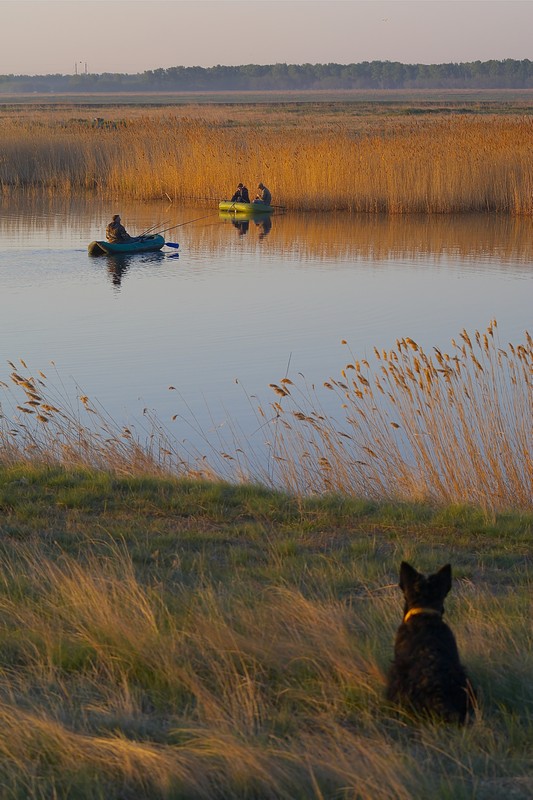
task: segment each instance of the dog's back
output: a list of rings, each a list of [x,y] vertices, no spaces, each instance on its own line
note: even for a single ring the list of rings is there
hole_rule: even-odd
[[[390,670],[387,691],[387,699],[412,710],[442,719],[446,721],[463,723],[472,709],[472,694],[469,681],[460,660],[454,635],[442,618],[444,611],[443,602],[451,587],[451,566],[447,565],[427,578],[403,561],[400,572],[400,585],[405,596],[404,619],[397,632],[394,650],[394,659]]]

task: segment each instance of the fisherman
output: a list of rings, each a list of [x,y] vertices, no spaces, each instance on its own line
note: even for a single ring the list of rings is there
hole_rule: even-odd
[[[259,191],[255,198],[254,203],[261,203],[265,205],[270,205],[272,197],[269,189],[261,182],[258,185],[258,189]]]
[[[237,202],[250,203],[249,194],[247,187],[242,184],[244,183],[239,183],[236,191],[231,199],[232,202]]]
[[[112,222],[107,225],[106,230],[106,238],[109,243],[117,243],[137,241],[137,237],[131,237],[127,232],[125,228],[121,223],[121,219],[120,215],[116,214],[112,217]]]

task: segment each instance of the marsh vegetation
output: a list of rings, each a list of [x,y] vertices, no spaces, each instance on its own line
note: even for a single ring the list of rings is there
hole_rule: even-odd
[[[105,114],[105,125],[94,125],[88,110],[74,118],[64,110],[8,109],[0,116],[0,139],[3,155],[0,165],[0,187],[3,192],[41,190],[67,196],[77,192],[91,192],[103,197],[142,200],[160,198],[216,205],[241,178],[252,184],[261,179],[273,190],[274,201],[290,209],[337,210],[399,214],[489,211],[510,214],[533,213],[533,170],[530,155],[533,138],[531,118],[518,113],[454,113],[446,108],[437,113],[426,107],[411,113],[404,107],[322,103],[186,106],[179,109],[115,109]]]

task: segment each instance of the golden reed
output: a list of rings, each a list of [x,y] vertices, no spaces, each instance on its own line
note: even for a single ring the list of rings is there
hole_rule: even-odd
[[[281,111],[273,122],[267,112],[252,111],[250,126],[240,117],[232,124],[219,112],[206,110],[205,118],[154,112],[98,127],[88,119],[66,119],[64,113],[7,116],[0,120],[0,188],[5,194],[15,190],[44,190],[64,197],[85,190],[102,197],[145,201],[164,197],[177,201],[217,202],[230,194],[238,180],[244,180],[252,191],[260,179],[273,191],[274,201],[290,209],[337,210],[399,214],[415,213],[500,212],[508,214],[533,214],[533,122],[519,115],[478,117],[457,115],[433,118],[381,117],[359,122],[342,118],[334,124],[315,109],[315,117],[307,111],[296,122]]]
[[[301,375],[295,383],[286,378],[270,386],[278,398],[271,403],[270,414],[275,430],[270,432],[273,474],[278,483],[297,495],[320,494],[330,492],[370,498],[433,502],[439,504],[472,504],[491,512],[512,509],[532,511],[533,451],[531,434],[533,355],[533,340],[527,331],[523,344],[501,347],[496,334],[497,324],[494,319],[483,334],[477,331],[472,337],[464,329],[448,354],[436,348],[427,353],[410,338],[399,339],[391,351],[374,351],[374,363],[353,357],[337,377],[324,382],[323,387],[338,397],[339,414],[324,413],[317,391]]]

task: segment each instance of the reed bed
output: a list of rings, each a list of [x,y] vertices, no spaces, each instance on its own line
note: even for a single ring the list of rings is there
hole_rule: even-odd
[[[526,215],[533,214],[533,167],[530,156],[533,142],[533,126],[529,117],[496,116],[401,119],[379,117],[380,125],[357,124],[343,120],[323,126],[309,113],[298,120],[274,125],[266,113],[251,125],[228,124],[228,119],[149,115],[123,120],[103,128],[90,125],[87,120],[11,117],[1,120],[0,139],[3,155],[0,165],[0,187],[3,192],[39,189],[66,196],[81,191],[91,191],[102,197],[146,200],[165,197],[175,201],[193,200],[214,203],[230,194],[239,180],[245,181],[253,191],[260,179],[272,190],[274,202],[290,208],[322,211],[337,210],[387,214],[489,212]]]
[[[83,393],[72,404],[60,391],[48,389],[45,373],[31,376],[11,363],[11,383],[2,382],[5,398],[0,407],[0,463],[41,463],[109,469],[119,474],[163,474],[260,483],[302,496],[332,493],[382,500],[472,504],[492,513],[505,509],[532,510],[533,442],[531,423],[533,416],[533,340],[527,331],[524,343],[502,347],[497,336],[497,324],[494,319],[484,333],[462,331],[449,354],[436,348],[430,355],[409,338],[400,339],[391,351],[374,351],[375,364],[352,357],[338,379],[328,378],[321,389],[337,396],[339,416],[324,412],[318,388],[308,385],[303,375],[296,382],[287,377],[270,385],[277,398],[268,406],[258,406],[255,412],[266,441],[264,454],[241,440],[234,420],[230,422],[230,438],[213,440],[198,430],[205,444],[205,452],[175,441],[153,413],[144,409],[142,426],[119,425]],[[196,422],[191,408],[191,427]]]

